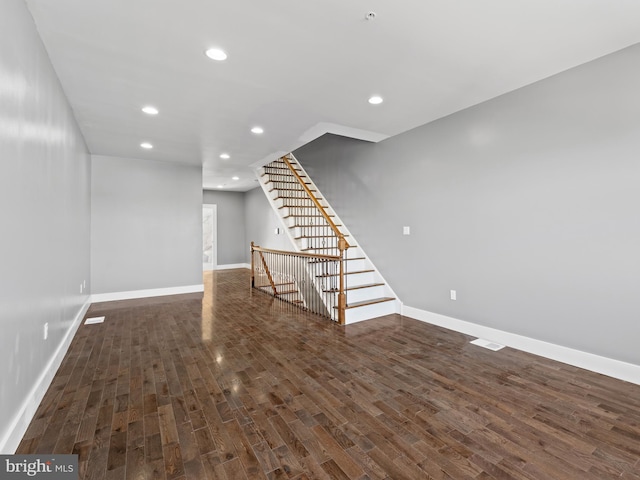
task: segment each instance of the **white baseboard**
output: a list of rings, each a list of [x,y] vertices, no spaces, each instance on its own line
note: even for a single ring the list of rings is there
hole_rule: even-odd
[[[199,284],[197,285],[152,289],[118,292],[98,294],[91,295],[91,303],[105,302],[112,301],[134,299],[152,297],[172,295],[204,292],[204,284]]]
[[[488,327],[403,305],[402,315],[472,336],[484,339],[530,353],[629,382],[640,385],[640,366],[550,343]]]
[[[250,269],[251,265],[247,263],[239,263],[237,264],[217,265],[213,270],[217,270],[238,269],[240,268],[249,269]]]
[[[29,394],[0,441],[0,454],[14,454],[22,439],[39,406],[66,354],[73,338],[77,330],[90,306],[90,297],[80,309],[52,357],[38,378]]]

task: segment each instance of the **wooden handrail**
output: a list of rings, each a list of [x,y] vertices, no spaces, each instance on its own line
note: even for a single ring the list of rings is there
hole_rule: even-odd
[[[347,249],[349,245],[345,238],[328,214],[304,181],[290,163],[286,156],[283,156],[282,159],[309,197],[325,219],[339,240],[338,248],[342,252]]]
[[[271,253],[296,256],[310,258],[315,258],[328,260],[339,261],[341,257],[337,256],[319,254],[315,254],[293,251],[278,250],[265,248],[257,246],[255,246],[252,241],[252,250],[260,252]]]

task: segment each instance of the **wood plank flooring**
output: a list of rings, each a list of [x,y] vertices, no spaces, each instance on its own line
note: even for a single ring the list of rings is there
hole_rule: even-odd
[[[205,294],[93,304],[87,316],[106,315],[105,324],[81,326],[17,453],[78,453],[82,479],[395,479],[640,480],[640,387],[507,348],[495,353],[469,344],[469,337],[396,315],[342,327],[250,289],[247,269],[207,273]]]

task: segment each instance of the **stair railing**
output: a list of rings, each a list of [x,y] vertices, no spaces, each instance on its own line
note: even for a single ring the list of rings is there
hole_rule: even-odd
[[[335,284],[336,274],[341,267],[342,259],[338,256],[268,249],[257,246],[251,241],[251,286],[263,292],[303,309],[332,319],[334,310],[338,309],[338,322],[344,325],[344,310],[340,314],[339,299],[336,305],[334,293],[338,289]]]
[[[292,164],[289,159],[293,154],[289,154],[280,158],[297,181],[313,204],[315,208],[325,220],[333,234],[336,240],[336,244],[339,261],[339,285],[337,298],[338,320],[340,324],[345,324],[346,298],[346,278],[345,265],[346,251],[350,246],[346,239],[344,234],[340,231],[325,208],[320,202]]]

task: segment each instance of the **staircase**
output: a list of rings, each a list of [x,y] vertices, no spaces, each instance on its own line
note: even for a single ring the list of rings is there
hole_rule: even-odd
[[[310,254],[340,256],[343,260],[343,285],[346,300],[344,322],[346,324],[399,312],[400,306],[393,292],[369,259],[322,196],[315,185],[292,154],[287,155],[260,168],[258,174],[260,184],[272,206],[279,216],[296,252],[301,252]],[[337,270],[329,271],[314,270],[308,274],[313,278],[317,288],[323,293],[339,292],[340,274]],[[335,310],[328,315],[336,321],[340,302],[336,300],[329,309]],[[311,261],[308,268],[314,269],[313,265],[324,263],[320,261],[315,262]]]

